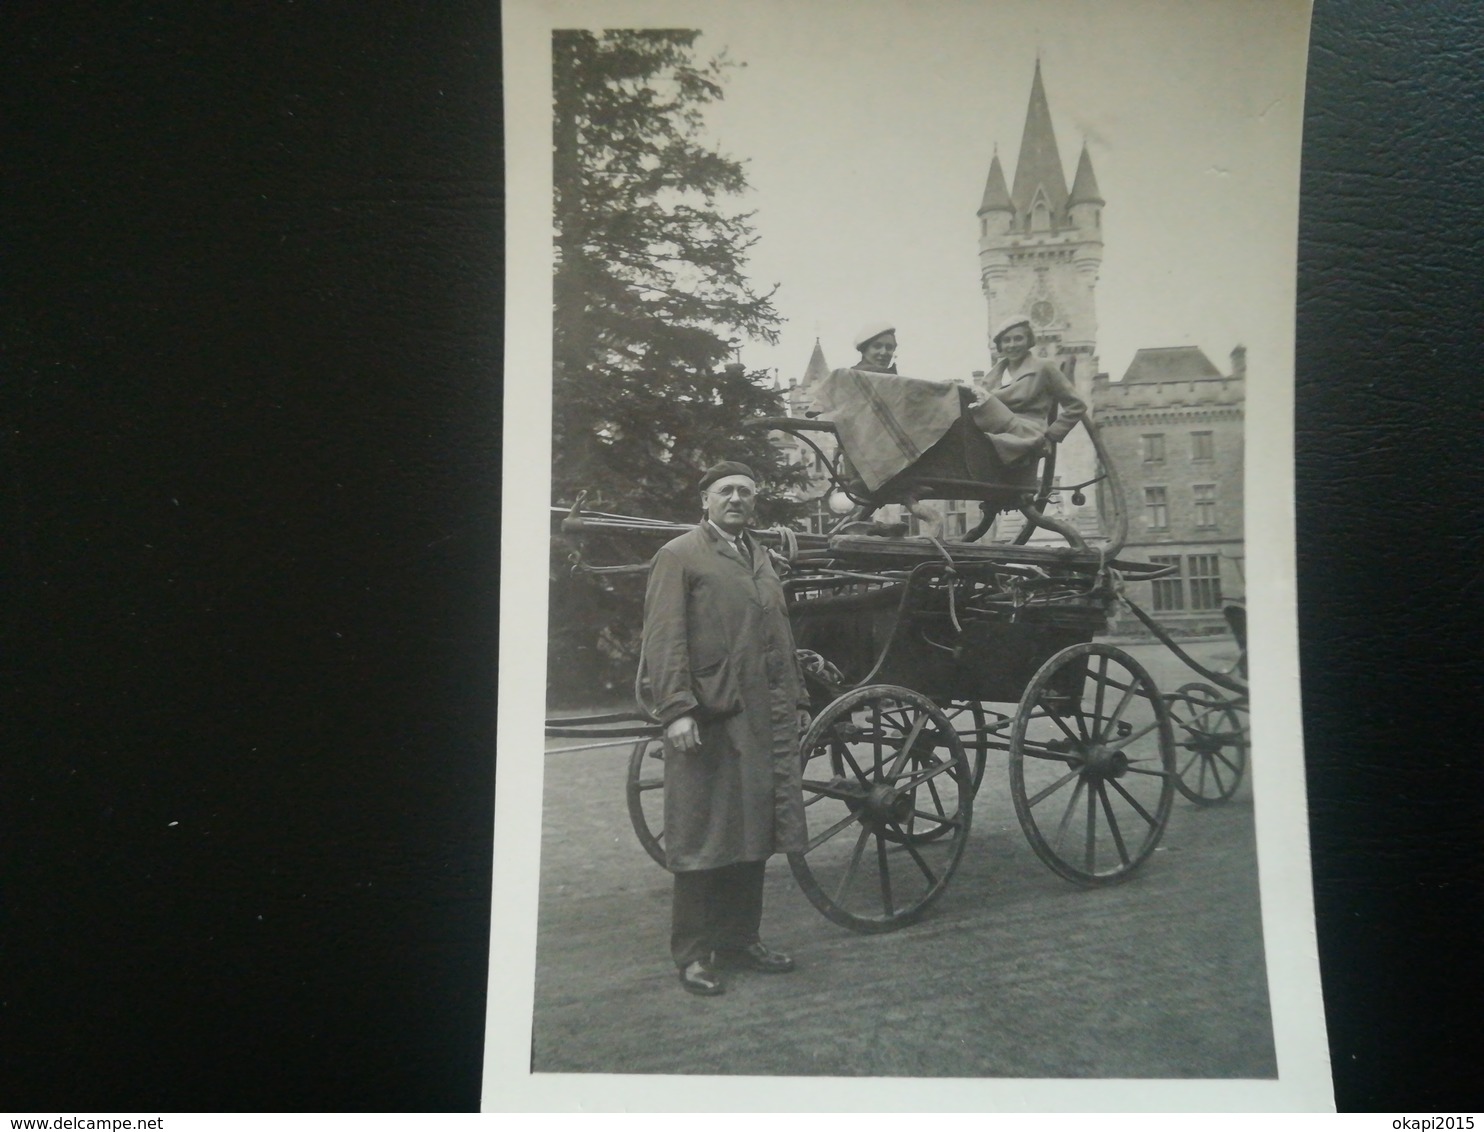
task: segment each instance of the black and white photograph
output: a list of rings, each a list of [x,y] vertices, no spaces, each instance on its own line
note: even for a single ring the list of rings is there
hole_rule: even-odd
[[[1310,893],[1295,631],[1292,467],[1295,253],[1307,2],[570,3],[506,0],[504,32],[509,222],[502,638],[501,685],[486,1091],[564,1106],[1319,1110],[1332,1107]]]

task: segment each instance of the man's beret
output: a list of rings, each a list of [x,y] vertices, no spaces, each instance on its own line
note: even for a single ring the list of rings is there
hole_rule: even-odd
[[[700,489],[704,491],[717,481],[725,477],[737,475],[742,475],[756,482],[756,478],[751,468],[744,464],[736,461],[721,461],[708,468],[700,480]]]

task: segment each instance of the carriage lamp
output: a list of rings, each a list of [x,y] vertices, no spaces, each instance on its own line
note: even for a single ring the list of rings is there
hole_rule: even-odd
[[[827,504],[831,512],[837,515],[844,515],[848,513],[854,508],[855,504],[843,490],[837,490],[828,497]]]

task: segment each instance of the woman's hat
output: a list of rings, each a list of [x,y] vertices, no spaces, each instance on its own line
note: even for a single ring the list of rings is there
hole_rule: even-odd
[[[857,350],[862,350],[870,341],[887,333],[894,333],[895,329],[894,323],[886,321],[870,322],[863,327],[854,335],[853,344]]]
[[[997,344],[1000,337],[1015,326],[1025,325],[1029,331],[1031,326],[1028,316],[1020,314],[1003,319],[994,329],[991,336],[991,341]]]

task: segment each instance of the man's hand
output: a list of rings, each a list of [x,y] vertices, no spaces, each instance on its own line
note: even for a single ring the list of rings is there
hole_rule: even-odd
[[[811,716],[809,710],[801,708],[797,710],[797,723],[800,737],[806,732],[811,722]]]
[[[677,718],[667,725],[665,732],[666,741],[671,751],[683,754],[694,754],[700,750],[700,734],[698,725],[693,716],[686,714]]]

